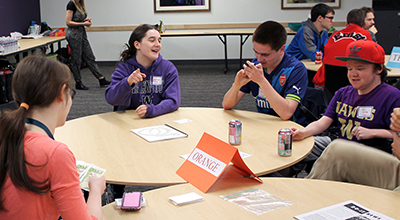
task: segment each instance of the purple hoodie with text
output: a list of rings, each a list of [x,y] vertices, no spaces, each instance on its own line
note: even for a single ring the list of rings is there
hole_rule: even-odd
[[[119,63],[112,75],[111,83],[105,92],[105,98],[108,103],[114,106],[118,106],[118,110],[135,109],[145,103],[148,107],[145,117],[154,117],[177,110],[180,105],[180,88],[177,68],[169,61],[164,59],[160,55],[147,70],[142,65],[137,62],[136,57],[133,57],[125,61]],[[142,81],[135,84],[129,85],[127,79],[138,67],[141,73],[143,73],[147,76]]]

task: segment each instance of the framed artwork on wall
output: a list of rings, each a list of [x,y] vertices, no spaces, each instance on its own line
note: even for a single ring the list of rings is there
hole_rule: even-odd
[[[315,4],[320,3],[324,3],[335,9],[340,8],[340,6],[341,0],[280,0],[282,1],[281,5],[281,9],[285,10],[286,9],[311,9]]]
[[[210,0],[154,0],[154,12],[158,13],[159,12],[179,12],[198,11],[210,11]]]

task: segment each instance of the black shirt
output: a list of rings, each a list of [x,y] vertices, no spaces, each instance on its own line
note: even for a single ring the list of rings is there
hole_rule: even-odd
[[[74,12],[77,10],[77,9],[74,3],[72,2],[74,1],[69,1],[66,7],[66,10],[70,10]]]

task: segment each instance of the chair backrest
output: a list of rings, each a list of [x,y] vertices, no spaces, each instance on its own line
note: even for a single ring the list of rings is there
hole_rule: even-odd
[[[310,87],[307,87],[305,96],[302,101],[302,103],[300,107],[300,109],[305,116],[308,123],[310,123],[319,119],[324,113],[328,105],[327,99],[323,90]]]
[[[8,103],[9,102],[13,100],[12,91],[12,80],[14,72],[14,67],[8,60],[3,57],[0,57],[0,104]]]
[[[3,111],[8,109],[10,110],[14,110],[18,109],[18,107],[15,101],[14,100],[7,103],[3,104],[0,104],[0,117]]]
[[[350,85],[347,75],[347,67],[330,65],[328,64],[324,64],[325,66],[325,87],[324,91],[328,101],[330,101],[337,90],[345,86]]]
[[[400,79],[396,79],[398,80],[393,84],[395,85],[392,85],[400,90]]]

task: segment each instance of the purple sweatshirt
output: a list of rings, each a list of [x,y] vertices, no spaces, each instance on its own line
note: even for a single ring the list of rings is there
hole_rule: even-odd
[[[108,103],[114,106],[119,106],[117,110],[134,109],[145,103],[148,107],[145,117],[154,117],[177,110],[180,105],[180,88],[177,68],[169,61],[164,59],[160,55],[147,70],[142,65],[137,62],[136,57],[131,58],[123,62],[120,62],[112,75],[111,83],[105,92],[105,98]],[[139,67],[141,73],[143,73],[147,76],[142,81],[130,86],[126,79]]]

